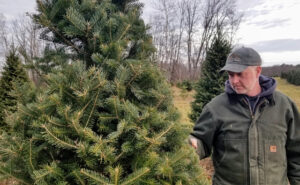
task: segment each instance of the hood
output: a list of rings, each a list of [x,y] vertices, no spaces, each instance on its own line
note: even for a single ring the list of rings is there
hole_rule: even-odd
[[[273,78],[262,75],[260,75],[259,80],[260,85],[262,89],[262,92],[258,95],[261,97],[263,97],[271,95],[275,90],[276,86],[276,82]],[[229,80],[228,79],[225,83],[225,92],[228,94],[236,94],[236,93],[232,88],[229,82]]]

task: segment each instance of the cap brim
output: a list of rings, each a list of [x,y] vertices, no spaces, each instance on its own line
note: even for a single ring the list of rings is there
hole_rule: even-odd
[[[220,72],[225,71],[237,72],[238,73],[243,71],[248,67],[247,65],[233,64],[226,64],[220,71]]]

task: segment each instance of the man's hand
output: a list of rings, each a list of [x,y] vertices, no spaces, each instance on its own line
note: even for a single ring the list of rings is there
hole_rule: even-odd
[[[197,139],[195,138],[190,136],[189,139],[189,144],[195,149],[197,149]]]

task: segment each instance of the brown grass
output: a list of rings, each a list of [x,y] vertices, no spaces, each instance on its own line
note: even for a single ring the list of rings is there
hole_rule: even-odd
[[[5,180],[1,182],[0,181],[0,185],[15,185],[19,184],[15,181],[11,179],[7,179],[9,180]]]
[[[283,93],[292,99],[296,104],[298,108],[299,111],[300,109],[300,86],[296,86],[289,83],[284,79],[279,78],[275,78],[277,82],[277,90]]]
[[[194,125],[195,124],[191,122],[188,116],[191,112],[191,108],[190,104],[194,99],[194,97],[195,91],[193,91],[189,92],[178,88],[173,86],[172,88],[174,99],[174,104],[181,114],[181,123],[191,127],[191,129]],[[210,181],[214,171],[211,158],[207,158],[200,161],[200,165],[202,168],[206,177]]]
[[[192,127],[194,124],[189,121],[188,115],[190,114],[191,110],[191,108],[190,103],[194,100],[193,95],[194,95],[194,91],[189,92],[178,88],[174,86],[172,88],[174,100],[174,104],[175,106],[179,111],[181,115],[181,122]]]

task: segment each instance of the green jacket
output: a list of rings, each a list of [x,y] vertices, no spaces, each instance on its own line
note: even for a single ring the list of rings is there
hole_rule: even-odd
[[[215,172],[213,179],[213,185],[287,185],[289,180],[291,185],[300,185],[300,115],[294,103],[286,96],[274,90],[269,96],[262,97],[256,106],[255,111],[251,111],[251,108],[245,96],[234,94],[224,93],[218,96],[205,106],[195,126],[191,137],[197,138],[198,144],[197,152],[201,159],[212,155]]]

